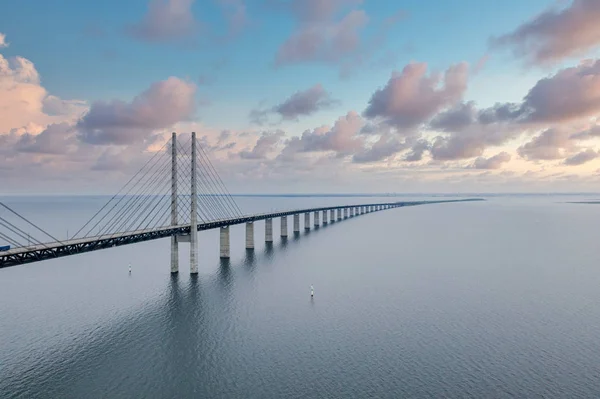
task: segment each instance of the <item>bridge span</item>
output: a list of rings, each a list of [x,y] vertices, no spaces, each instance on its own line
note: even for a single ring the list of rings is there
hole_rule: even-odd
[[[288,236],[287,217],[293,216],[293,233],[300,233],[300,215],[304,215],[304,230],[310,230],[312,213],[312,226],[317,227],[368,213],[400,207],[453,202],[478,201],[482,199],[463,199],[350,204],[279,211],[249,215],[242,213],[223,183],[209,159],[197,142],[195,133],[191,134],[190,142],[180,145],[174,132],[171,140],[114,196],[72,237],[62,240],[57,239],[4,204],[0,204],[27,224],[51,238],[50,242],[34,239],[32,243],[23,244],[23,239],[29,240],[31,236],[13,222],[0,215],[0,239],[14,246],[0,253],[0,268],[20,265],[169,237],[171,238],[171,273],[179,272],[179,243],[190,243],[190,274],[198,273],[197,231],[220,228],[220,258],[229,258],[230,250],[229,227],[238,224],[246,224],[245,248],[249,250],[254,249],[254,222],[265,220],[265,243],[273,242],[272,219],[280,218],[282,238]],[[189,192],[181,191],[181,180],[189,184]]]

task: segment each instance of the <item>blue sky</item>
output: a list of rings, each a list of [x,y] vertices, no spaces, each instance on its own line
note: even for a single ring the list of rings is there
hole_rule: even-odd
[[[538,184],[545,189],[593,187],[600,176],[600,146],[596,140],[597,118],[600,113],[600,61],[600,2],[592,0],[462,1],[407,0],[399,1],[357,0],[107,0],[100,2],[67,0],[48,2],[21,0],[2,5],[0,19],[0,144],[5,142],[0,170],[44,169],[44,182],[56,180],[72,188],[100,170],[113,177],[128,175],[175,130],[182,132],[197,131],[234,186],[272,191],[280,188],[281,181],[293,181],[295,190],[319,191],[341,176],[367,190],[394,184],[437,190],[443,180],[447,190],[485,187],[501,191]],[[66,179],[64,174],[74,167],[81,172],[78,183]],[[319,174],[319,184],[306,177]]]
[[[142,43],[123,34],[126,27],[140,20],[149,5],[147,0],[87,2],[68,0],[49,2],[22,0],[4,6],[0,18],[0,26],[11,42],[5,55],[20,55],[33,60],[48,91],[62,98],[92,100],[117,98],[127,100],[143,90],[149,83],[175,76],[196,80],[202,76],[211,80],[198,91],[198,98],[210,99],[211,107],[198,109],[198,117],[211,126],[242,129],[247,125],[248,110],[262,101],[278,103],[291,93],[319,82],[341,102],[338,108],[328,111],[330,120],[346,109],[364,109],[372,90],[385,84],[394,68],[399,68],[411,61],[427,62],[432,69],[445,70],[449,65],[464,60],[474,65],[488,52],[487,41],[490,36],[508,32],[526,19],[533,17],[552,2],[547,0],[497,1],[460,0],[460,7],[455,2],[414,0],[393,2],[375,1],[365,2],[363,8],[373,23],[364,31],[367,36],[374,35],[384,19],[400,11],[406,12],[406,17],[390,29],[385,42],[369,65],[360,68],[349,77],[340,77],[338,66],[314,62],[275,68],[273,62],[277,49],[294,28],[294,20],[287,13],[274,10],[264,1],[247,1],[247,9],[251,26],[235,39],[223,44],[203,33],[198,35],[199,44],[193,46],[180,43]],[[483,81],[485,88],[472,88],[466,96],[486,106],[498,101],[519,101],[528,87],[508,87],[484,76],[525,76],[525,81],[531,81],[542,75],[539,71],[526,71],[515,61],[501,56],[490,59],[478,81]],[[224,35],[227,23],[215,1],[204,0],[194,3],[192,9],[198,19]],[[387,50],[398,55],[395,62],[384,62]],[[313,118],[302,121],[307,128],[319,120]]]

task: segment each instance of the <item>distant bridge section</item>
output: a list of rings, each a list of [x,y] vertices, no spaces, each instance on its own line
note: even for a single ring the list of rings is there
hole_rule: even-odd
[[[183,242],[190,243],[190,273],[198,273],[197,244],[197,231],[220,228],[220,257],[229,258],[229,226],[246,223],[246,249],[254,249],[254,222],[265,220],[265,243],[273,242],[272,218],[281,218],[281,237],[288,237],[287,216],[293,216],[293,233],[300,232],[300,215],[304,214],[304,230],[310,230],[312,213],[315,227],[372,212],[400,207],[440,203],[477,201],[481,199],[465,199],[391,202],[309,208],[248,215],[244,215],[229,193],[206,154],[198,144],[194,132],[187,142],[179,143],[174,132],[172,138],[100,210],[71,237],[66,240],[57,239],[6,205],[0,202],[6,216],[0,213],[0,244],[4,241],[8,246],[0,246],[0,268],[14,266],[146,241],[171,237],[171,273],[179,272],[178,246]],[[37,231],[49,238],[41,240],[27,233],[22,224]],[[8,215],[12,216],[14,220],[9,220]]]

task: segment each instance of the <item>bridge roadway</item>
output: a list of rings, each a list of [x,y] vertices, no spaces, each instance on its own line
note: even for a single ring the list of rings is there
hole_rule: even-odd
[[[118,233],[55,242],[15,248],[0,253],[0,268],[14,266],[51,259],[83,253],[146,241],[169,237],[175,235],[190,235],[190,224],[185,225],[169,226],[152,229]],[[458,199],[456,200],[410,201],[346,205],[329,207],[309,208],[258,214],[234,218],[220,219],[205,223],[197,224],[197,230],[201,231],[239,224],[311,212],[318,212],[358,207],[381,206],[401,207],[440,203],[478,201],[482,199]]]

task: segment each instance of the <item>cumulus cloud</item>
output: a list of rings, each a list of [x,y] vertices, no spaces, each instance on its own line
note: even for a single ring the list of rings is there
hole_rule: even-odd
[[[0,53],[0,134],[7,132],[12,129],[26,127],[30,130],[33,126],[44,127],[48,124],[74,120],[87,110],[87,104],[82,101],[65,101],[55,96],[49,95],[45,88],[41,85],[38,71],[30,60],[19,56],[6,59]]]
[[[430,149],[430,144],[427,140],[419,139],[412,145],[410,151],[404,156],[403,160],[409,162],[417,162],[422,160],[424,153]]]
[[[335,19],[336,13],[345,7],[360,4],[360,0],[294,0],[289,3],[289,9],[297,21],[297,27],[291,35],[280,47],[277,52],[275,61],[276,65],[282,65],[308,61],[338,62],[356,51],[360,45],[360,31],[368,23],[368,18],[364,10],[352,10],[344,15],[339,21]]]
[[[522,157],[529,160],[553,160],[565,158],[569,153],[576,149],[575,143],[570,138],[570,134],[567,130],[558,128],[549,128],[534,138],[529,142],[523,145],[517,149],[518,154]]]
[[[176,40],[188,37],[197,32],[199,25],[194,16],[192,10],[192,6],[195,0],[150,0],[146,13],[140,21],[126,29],[128,34],[140,40],[152,42],[160,42]]]
[[[254,109],[250,111],[250,119],[253,123],[261,125],[265,123],[268,119],[268,114],[273,113],[279,115],[282,120],[297,120],[301,116],[306,116],[311,115],[323,109],[328,108],[339,102],[332,98],[330,94],[323,88],[321,84],[317,84],[303,91],[298,91],[285,100],[281,103],[269,109],[262,110],[258,109]]]
[[[269,154],[273,152],[281,141],[285,134],[283,131],[280,130],[275,132],[264,132],[256,142],[252,150],[244,150],[239,153],[240,157],[244,159],[266,159]]]
[[[100,101],[92,103],[89,112],[84,115],[77,125],[80,132],[79,137],[82,141],[91,144],[112,144],[123,145],[152,139],[155,130],[171,127],[176,123],[188,120],[192,117],[195,110],[195,99],[196,87],[193,83],[185,81],[175,77],[171,77],[164,81],[154,83],[145,91],[136,97],[129,103],[117,100],[106,102]]]
[[[246,6],[243,0],[218,0],[218,2],[222,8],[226,19],[228,23],[228,31],[226,37],[228,39],[237,35],[249,24],[249,20]]]
[[[567,165],[580,165],[595,159],[599,156],[598,152],[590,148],[589,148],[565,159],[564,164]]]
[[[517,57],[525,57],[529,63],[545,64],[573,56],[581,56],[587,51],[597,47],[600,43],[600,2],[596,0],[575,0],[565,9],[549,9],[505,35],[490,40],[493,47],[511,47]]]
[[[380,119],[391,125],[401,128],[412,128],[426,122],[440,110],[460,101],[467,87],[468,68],[466,63],[454,65],[447,69],[443,75],[443,83],[440,88],[442,81],[442,75],[437,73],[426,76],[427,70],[427,63],[411,63],[404,67],[401,73],[394,72],[384,88],[378,90],[372,95],[367,108],[364,112],[364,116],[371,119]]]
[[[9,46],[9,44],[6,40],[6,35],[2,33],[0,33],[0,48],[5,48]]]
[[[511,159],[511,155],[505,151],[495,155],[489,158],[480,157],[476,158],[472,167],[476,169],[500,169],[503,164],[509,162]]]
[[[389,135],[381,135],[379,139],[369,148],[362,149],[353,155],[352,161],[356,163],[368,163],[381,161],[393,157],[399,152],[407,148],[406,141],[400,141],[397,137],[387,134]]]
[[[555,75],[540,80],[527,94],[521,107],[522,113],[526,114],[526,120],[530,122],[559,122],[594,115],[600,111],[600,60],[587,60],[582,62],[577,66],[559,70]]]
[[[303,132],[302,137],[293,137],[286,142],[286,145],[278,158],[284,160],[288,160],[295,159],[295,155],[299,153],[333,151],[339,157],[350,155],[364,147],[364,138],[357,136],[364,124],[364,121],[356,111],[350,111],[346,115],[341,117],[337,120],[332,128],[325,126]]]

